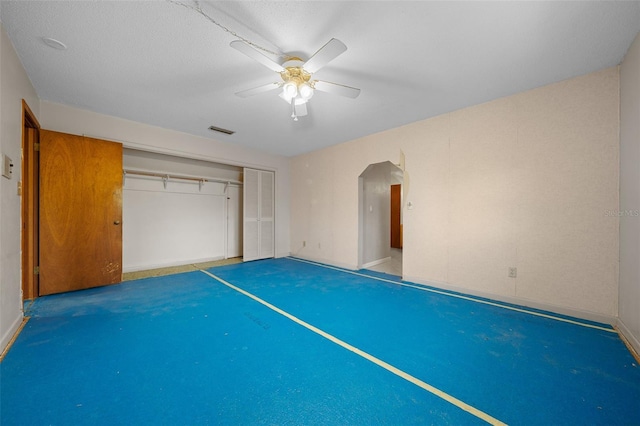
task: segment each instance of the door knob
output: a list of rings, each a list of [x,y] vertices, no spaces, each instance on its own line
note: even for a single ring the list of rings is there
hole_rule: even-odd
[[[115,220],[114,223],[114,225],[119,225],[120,223],[120,221],[119,220]]]

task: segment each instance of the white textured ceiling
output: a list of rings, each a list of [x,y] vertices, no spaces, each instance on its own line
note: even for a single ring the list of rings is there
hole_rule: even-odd
[[[400,1],[338,2],[316,1],[294,2],[199,2],[203,10],[222,25],[265,48],[306,59],[333,37],[347,44],[348,50],[315,74],[314,78],[357,87],[363,91],[356,100],[319,92],[310,100],[308,116],[292,121],[289,107],[274,91],[242,99],[233,93],[277,80],[280,76],[228,46],[236,38],[194,11],[166,1],[0,1],[0,19],[41,99],[288,156],[307,152],[433,116],[619,64],[640,28],[640,1],[608,2],[440,2]],[[43,43],[43,36],[60,40],[69,47],[64,51],[54,50]],[[206,130],[212,125],[237,131],[230,137]]]

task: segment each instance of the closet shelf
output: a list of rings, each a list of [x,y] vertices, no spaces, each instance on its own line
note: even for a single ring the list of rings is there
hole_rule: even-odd
[[[126,179],[126,175],[134,175],[154,177],[162,178],[165,182],[170,179],[175,179],[193,181],[198,182],[201,184],[205,182],[213,182],[238,185],[242,185],[242,182],[237,180],[220,178],[202,177],[169,173],[164,173],[152,171],[136,169],[123,169],[123,175]]]

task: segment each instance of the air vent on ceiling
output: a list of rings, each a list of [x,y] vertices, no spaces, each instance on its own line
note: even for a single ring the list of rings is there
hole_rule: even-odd
[[[210,126],[208,129],[212,131],[214,131],[222,133],[229,135],[236,133],[233,131],[222,128],[214,126]]]

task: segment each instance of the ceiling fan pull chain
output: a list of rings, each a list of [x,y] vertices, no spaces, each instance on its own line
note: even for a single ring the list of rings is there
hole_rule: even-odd
[[[291,117],[295,120],[293,121],[298,121],[298,118],[296,114],[295,105],[295,98],[292,98],[291,101],[292,112]]]

